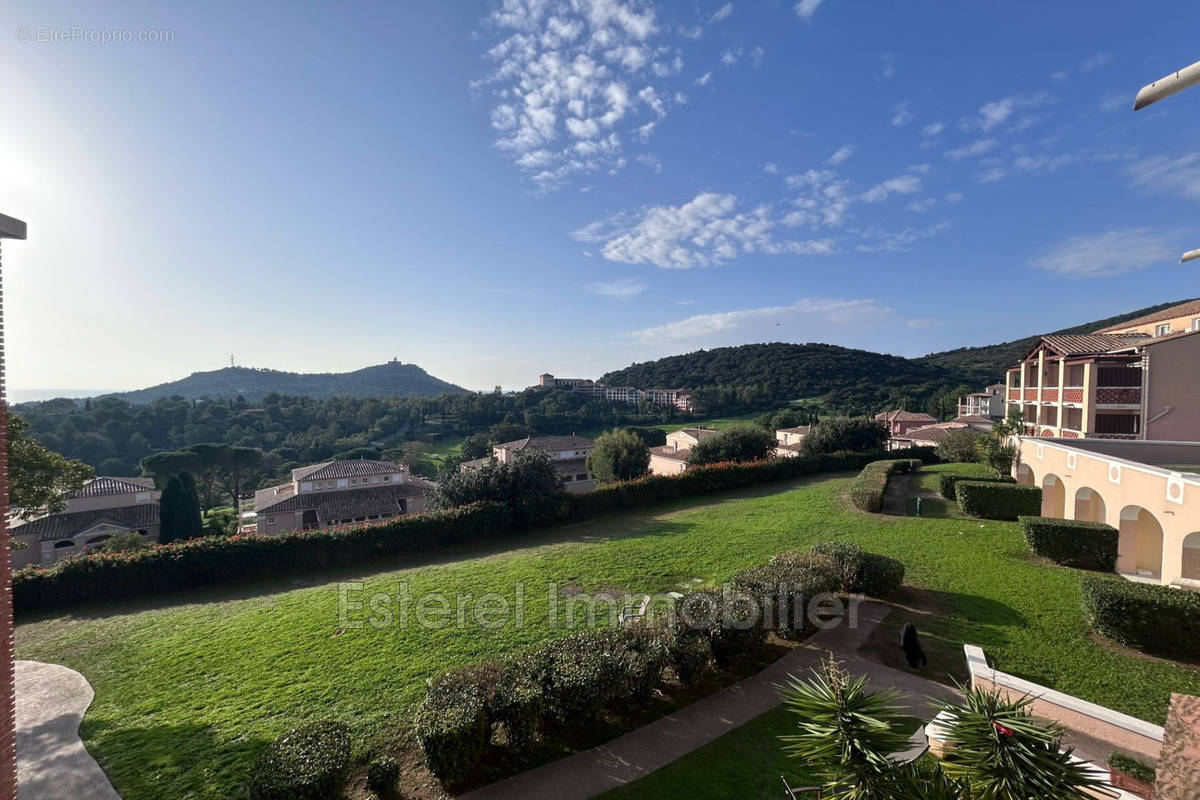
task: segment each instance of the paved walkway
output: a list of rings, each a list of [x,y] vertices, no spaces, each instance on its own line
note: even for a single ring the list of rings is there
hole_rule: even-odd
[[[803,678],[832,649],[852,674],[868,674],[875,688],[893,687],[903,692],[911,714],[926,720],[931,717],[926,698],[932,696],[947,698],[958,696],[956,690],[931,682],[917,675],[888,668],[857,656],[855,651],[889,611],[887,606],[869,602],[859,605],[857,626],[844,625],[820,632],[759,673],[610,742],[462,795],[462,800],[583,800],[633,781],[668,764],[775,707],[780,701],[776,686],[787,681],[789,675]]]
[[[63,666],[32,661],[16,661],[16,733],[18,780],[18,800],[121,800],[104,773],[78,737],[78,727],[94,696],[91,686],[81,674]]]

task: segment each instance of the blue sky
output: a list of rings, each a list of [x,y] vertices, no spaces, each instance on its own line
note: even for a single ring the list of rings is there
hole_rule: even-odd
[[[0,9],[0,211],[29,221],[30,240],[5,246],[9,381],[14,388],[124,388],[152,384],[229,363],[306,371],[342,371],[398,357],[470,388],[525,386],[541,371],[589,377],[645,358],[750,341],[822,341],[906,355],[1008,339],[1200,293],[1197,272],[1176,264],[1180,251],[1200,246],[1199,88],[1133,114],[1137,88],[1193,61],[1200,7],[1191,2],[1157,4],[1152,19],[1139,3],[852,3],[847,1],[662,3],[579,0],[489,3],[77,3],[17,0]]]

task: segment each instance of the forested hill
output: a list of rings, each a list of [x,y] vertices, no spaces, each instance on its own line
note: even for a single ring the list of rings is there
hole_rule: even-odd
[[[963,377],[967,382],[974,383],[1002,380],[1006,369],[1017,363],[1043,334],[1072,334],[1089,333],[1184,303],[1191,302],[1190,298],[1139,309],[1116,316],[1054,331],[1050,331],[999,344],[976,347],[967,347],[930,354],[915,360],[923,363],[944,368]]]
[[[163,397],[179,396],[191,399],[217,399],[242,397],[248,401],[255,402],[270,394],[311,397],[321,399],[345,395],[356,397],[434,397],[449,393],[466,393],[466,389],[431,376],[419,366],[394,361],[345,373],[297,373],[242,367],[230,367],[208,372],[196,372],[183,379],[143,389],[108,395],[137,404],[144,404]]]
[[[931,394],[940,387],[959,383],[958,374],[936,364],[920,362],[901,357],[825,344],[767,343],[704,350],[637,364],[602,376],[600,383],[641,387],[682,387],[697,390],[709,387],[754,388],[760,396],[781,400],[819,397],[832,405],[866,410],[903,396],[921,396]],[[706,406],[712,401],[704,398]]]

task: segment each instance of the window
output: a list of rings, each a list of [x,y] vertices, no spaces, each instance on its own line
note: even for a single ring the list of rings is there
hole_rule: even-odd
[[[392,476],[388,475],[384,475],[382,478],[383,482],[390,482]]]
[[[1170,333],[1170,323],[1155,326],[1155,336],[1164,336]]]
[[[1192,320],[1192,331],[1200,331],[1200,317]]]
[[[579,481],[583,481],[588,479],[588,477],[586,473],[584,474],[577,474],[576,476],[576,480]]]
[[[57,549],[62,549],[76,546],[74,542],[70,540],[62,540],[55,543],[54,548]]]
[[[275,523],[275,518],[273,517],[268,517],[267,520],[267,524],[270,525],[274,525]]]

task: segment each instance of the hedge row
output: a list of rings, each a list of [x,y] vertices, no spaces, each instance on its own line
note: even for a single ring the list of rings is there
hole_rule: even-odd
[[[950,474],[944,473],[939,476],[939,489],[942,496],[948,500],[956,500],[955,485],[961,481],[1002,483],[1011,484],[1016,483],[1015,479],[1006,476],[998,477],[981,477],[958,474]]]
[[[877,514],[881,509],[888,482],[893,474],[912,472],[920,469],[923,462],[920,458],[872,461],[865,466],[850,487],[850,497],[853,504],[861,510]]]
[[[1015,520],[1021,516],[1033,516],[1039,514],[1041,509],[1042,493],[1041,488],[1021,485],[983,481],[959,481],[955,487],[955,492],[960,509],[968,515],[987,519],[1004,520]]]
[[[1032,551],[1061,565],[1111,572],[1115,567],[1118,551],[1118,529],[1103,523],[1030,516],[1019,517],[1027,543]]]
[[[1081,580],[1082,607],[1085,621],[1101,634],[1122,644],[1139,647],[1149,653],[1166,657],[1194,659],[1200,657],[1200,594],[1166,586],[1138,583],[1115,577],[1088,575]]]
[[[513,531],[512,516],[504,506],[493,503],[478,503],[456,509],[402,517],[358,527],[333,530],[326,529],[265,536],[206,537],[120,553],[94,553],[62,561],[51,567],[30,566],[13,574],[14,605],[20,613],[95,600],[131,598],[148,594],[364,562],[383,556],[424,552],[448,545],[477,541]],[[677,476],[653,476],[603,487],[582,495],[565,495],[549,505],[539,521],[544,524],[578,521],[609,513],[820,472],[860,469],[880,454],[836,453],[780,459],[748,464],[721,464],[692,469]],[[933,458],[932,453],[916,452],[919,456]]]

